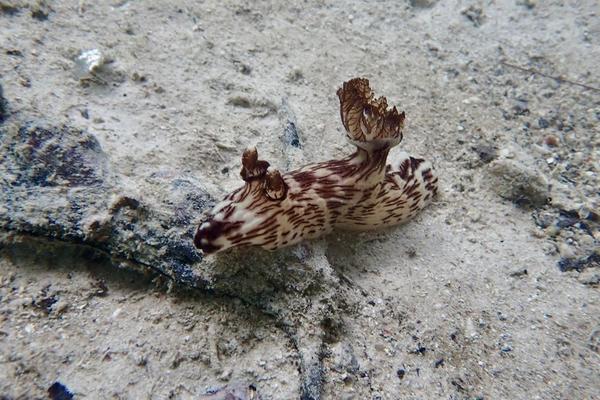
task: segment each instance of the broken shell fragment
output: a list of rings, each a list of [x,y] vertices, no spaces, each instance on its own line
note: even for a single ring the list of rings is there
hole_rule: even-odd
[[[91,50],[82,51],[80,55],[75,60],[78,70],[77,72],[80,78],[83,78],[87,76],[92,75],[98,71],[105,63],[106,59],[99,49],[89,49]]]

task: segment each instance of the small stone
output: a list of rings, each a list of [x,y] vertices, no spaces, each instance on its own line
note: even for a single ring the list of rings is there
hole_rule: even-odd
[[[521,100],[516,100],[513,104],[512,110],[514,115],[517,116],[522,116],[529,115],[530,111],[528,107],[528,102],[525,100],[519,99]]]
[[[481,213],[475,210],[470,210],[467,214],[468,217],[470,222],[473,223],[479,222],[481,219]]]
[[[528,271],[526,268],[520,267],[511,272],[510,272],[509,276],[514,277],[519,277],[523,276],[528,275]]]
[[[17,49],[9,49],[4,53],[11,56],[22,57],[23,55],[21,51]]]
[[[31,12],[31,16],[35,19],[40,21],[44,21],[48,19],[49,14],[52,10],[50,6],[48,5],[46,0],[38,0],[31,5],[30,6]]]
[[[143,75],[141,75],[141,74],[137,72],[133,72],[131,76],[131,79],[136,82],[144,82],[148,79]]]
[[[482,162],[487,164],[494,160],[497,156],[497,154],[496,149],[492,146],[490,146],[485,144],[476,145],[473,149],[477,154]]]
[[[569,245],[565,243],[559,243],[558,246],[558,251],[562,258],[573,258],[575,257],[575,253],[572,247]]]
[[[512,347],[509,345],[503,345],[501,348],[501,352],[503,353],[507,353],[512,351]]]
[[[3,96],[3,90],[1,84],[0,87],[0,123],[4,122],[8,117],[8,106],[7,102]]]
[[[295,68],[287,74],[287,77],[288,81],[292,82],[296,82],[301,81],[304,77],[303,71],[297,68]]]
[[[232,375],[232,370],[228,368],[227,368],[225,369],[224,369],[219,377],[219,380],[224,381],[229,381]]]
[[[544,144],[551,147],[556,147],[560,144],[560,140],[557,136],[553,135],[550,134],[550,135],[545,136],[544,140]]]
[[[21,86],[29,88],[30,86],[31,88],[31,81],[29,78],[25,77],[19,77],[18,81]]]
[[[403,379],[405,375],[406,371],[402,368],[401,368],[396,371],[396,374],[399,379]]]
[[[75,61],[78,69],[78,74],[81,78],[85,78],[90,74],[94,74],[106,63],[106,59],[103,53],[98,49],[89,49],[81,52]]]
[[[135,365],[138,366],[142,367],[147,365],[148,360],[147,356],[143,355],[144,354],[137,354],[135,357]]]
[[[242,63],[240,63],[238,69],[238,71],[244,75],[250,75],[252,71],[252,69],[249,65]]]
[[[588,341],[588,345],[592,351],[596,352],[596,353],[600,354],[600,327],[598,327],[591,332],[590,337]]]
[[[412,7],[419,8],[429,8],[436,4],[438,0],[410,0],[410,4]]]
[[[467,8],[461,11],[461,14],[465,16],[468,20],[472,22],[475,27],[480,27],[485,20],[485,16],[482,8],[474,5],[472,5]]]
[[[583,284],[588,286],[597,287],[600,283],[600,271],[596,271],[595,269],[588,268],[580,273],[577,278],[579,282]]]
[[[47,390],[49,398],[52,400],[71,400],[74,398],[74,394],[69,390],[69,388],[60,382],[56,381]]]
[[[528,9],[533,9],[537,4],[537,0],[520,0],[516,3],[519,5],[521,5],[527,8]]]
[[[544,118],[540,117],[538,120],[538,127],[541,129],[545,129],[549,127],[550,125],[549,121]]]
[[[69,306],[69,305],[65,300],[61,299],[58,302],[53,305],[53,308],[55,315],[60,315],[64,313],[68,310]]]
[[[540,171],[515,160],[502,159],[494,161],[490,164],[489,171],[492,178],[490,184],[493,191],[503,198],[514,201],[518,206],[527,206],[540,207],[547,203],[550,193],[548,182],[546,178]]]

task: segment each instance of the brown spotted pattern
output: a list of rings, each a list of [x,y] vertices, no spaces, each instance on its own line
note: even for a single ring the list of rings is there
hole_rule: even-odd
[[[395,107],[389,111],[385,98],[374,99],[367,79],[352,79],[338,91],[342,119],[350,140],[358,147],[355,153],[341,160],[334,160],[308,165],[298,170],[283,174],[269,167],[269,163],[259,159],[256,148],[247,148],[242,157],[242,170],[240,174],[245,182],[244,186],[231,193],[211,210],[199,227],[194,238],[195,245],[206,253],[213,253],[240,246],[257,246],[271,250],[321,236],[336,228],[348,230],[370,230],[402,223],[415,215],[437,194],[437,179],[429,162],[403,154],[396,166],[387,164],[387,157],[391,147],[400,143],[405,113],[398,113]]]

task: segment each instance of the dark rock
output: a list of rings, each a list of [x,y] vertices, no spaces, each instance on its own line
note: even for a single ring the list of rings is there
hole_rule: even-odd
[[[559,217],[557,223],[556,222],[557,227],[561,228],[565,228],[570,227],[576,224],[580,221],[578,212],[574,211],[560,210],[559,213]]]
[[[284,138],[285,142],[292,146],[297,148],[301,148],[302,147],[300,141],[298,133],[297,128],[294,122],[289,121],[284,129]]]
[[[439,0],[410,0],[410,4],[412,7],[419,8],[430,8],[434,6]]]
[[[593,253],[588,256],[581,258],[561,258],[558,263],[559,270],[563,272],[574,270],[581,271],[587,268],[593,267],[600,268],[600,254],[597,253]]]
[[[516,4],[521,5],[525,7],[530,10],[534,8],[535,8],[537,1],[535,0],[520,0],[516,2],[518,3]]]
[[[406,373],[406,371],[402,368],[401,368],[396,371],[396,374],[399,379],[403,379]]]
[[[596,287],[600,285],[600,271],[595,268],[587,269],[580,273],[577,278],[579,282],[587,286]]]
[[[528,115],[530,114],[530,110],[528,108],[528,102],[524,100],[517,100],[514,104],[512,108],[512,110],[515,116],[521,116]]]
[[[592,351],[596,352],[596,353],[600,354],[600,327],[597,328],[591,332],[590,337],[588,341],[588,345]]]
[[[549,127],[550,125],[549,121],[544,118],[540,117],[538,120],[538,127],[541,129],[545,129]]]
[[[17,14],[22,6],[18,1],[13,0],[9,0],[7,1],[0,1],[0,13],[6,14],[11,16]]]
[[[441,359],[436,360],[433,367],[438,368],[444,365],[445,361],[444,358],[439,358]]]
[[[501,353],[508,353],[512,351],[512,347],[509,345],[503,345],[500,350],[501,350]]]
[[[6,50],[6,54],[12,56],[18,57],[22,57],[23,55],[21,51],[17,49],[8,49],[10,50]]]
[[[427,349],[426,347],[419,344],[416,349],[410,351],[410,353],[414,354],[418,354],[422,355],[426,353]]]
[[[477,154],[482,162],[487,164],[494,160],[497,156],[497,152],[495,148],[492,146],[484,144],[480,144],[472,148]]]
[[[298,125],[295,114],[291,109],[286,99],[282,99],[282,104],[280,109],[280,113],[281,119],[284,125],[284,130],[282,139],[285,145],[290,146],[294,148],[301,149],[302,147]]]
[[[1,85],[0,86],[0,124],[2,124],[8,117],[8,104],[6,100],[3,95],[3,89]]]
[[[39,0],[30,6],[31,12],[31,16],[35,19],[40,20],[38,21],[43,21],[47,20],[49,15],[51,11],[50,7],[45,0]]]
[[[138,199],[125,195],[112,199],[109,193],[120,193],[119,181],[109,170],[108,160],[95,137],[87,132],[63,126],[55,127],[34,123],[0,127],[0,175],[3,179],[4,190],[0,191],[0,230],[56,240],[75,245],[86,245],[117,260],[126,260],[148,267],[168,276],[180,283],[204,288],[206,284],[191,266],[203,257],[192,248],[189,220],[212,204],[207,194],[200,188],[180,182],[173,183],[172,207],[160,210],[141,207]],[[176,212],[188,219],[184,225],[172,225]]]
[[[318,368],[311,368],[307,373],[303,373],[304,379],[301,385],[300,400],[318,400],[321,398],[322,380],[322,370],[319,366]]]
[[[482,8],[474,5],[472,5],[467,8],[461,11],[461,14],[467,18],[468,20],[472,22],[475,27],[480,27],[485,20],[485,16]]]
[[[523,276],[528,275],[528,270],[525,268],[520,268],[510,273],[509,276],[514,277],[519,277]]]
[[[47,391],[50,399],[53,400],[72,400],[74,397],[73,393],[63,384],[57,381],[49,387]]]

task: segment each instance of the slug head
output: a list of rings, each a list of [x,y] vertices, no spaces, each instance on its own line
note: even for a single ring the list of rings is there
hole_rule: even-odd
[[[194,245],[206,254],[219,252],[231,247],[244,246],[262,246],[269,249],[271,243],[275,243],[278,237],[278,230],[280,226],[277,218],[281,208],[281,203],[287,196],[288,187],[279,171],[275,169],[269,168],[269,163],[263,160],[259,160],[256,148],[248,147],[242,155],[242,169],[240,173],[245,185],[230,194],[222,201],[214,207],[200,225],[194,238]]]

